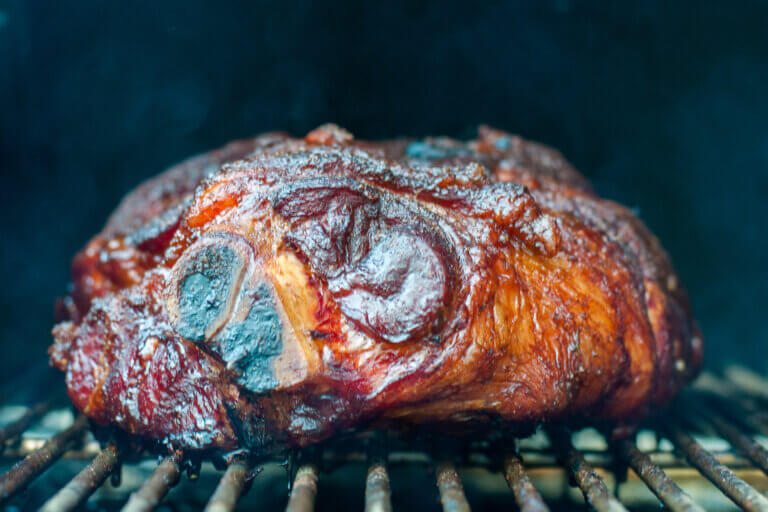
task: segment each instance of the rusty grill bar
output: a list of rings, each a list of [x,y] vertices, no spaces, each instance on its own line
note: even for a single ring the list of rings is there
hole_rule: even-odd
[[[660,467],[653,463],[649,457],[638,449],[633,442],[623,440],[616,443],[615,449],[618,457],[631,467],[659,499],[668,508],[674,512],[704,512],[702,508],[694,502],[692,498],[679,487]]]
[[[621,484],[616,488],[611,482],[620,482],[629,469],[658,498],[659,502],[674,512],[698,512],[705,510],[694,492],[692,497],[670,476],[673,470],[702,475],[741,510],[768,512],[768,498],[735,472],[748,470],[761,476],[763,492],[768,489],[768,452],[765,436],[759,443],[755,437],[768,435],[768,380],[742,367],[730,367],[719,377],[708,373],[673,409],[685,415],[666,417],[657,430],[656,446],[666,442],[671,447],[662,453],[648,448],[648,441],[617,440],[604,448],[579,447],[572,432],[552,426],[546,430],[546,447],[525,450],[517,439],[497,456],[489,450],[476,455],[441,451],[439,457],[427,452],[387,450],[381,434],[369,439],[367,453],[361,456],[351,451],[325,454],[320,447],[298,466],[284,504],[288,512],[307,512],[314,509],[316,500],[323,487],[321,476],[329,468],[351,462],[364,463],[368,467],[363,478],[365,494],[364,505],[366,512],[391,512],[398,489],[393,488],[389,472],[391,465],[433,467],[435,489],[444,510],[452,512],[469,512],[471,503],[464,491],[461,475],[466,468],[477,466],[501,473],[509,486],[512,501],[524,512],[544,512],[550,510],[550,498],[536,487],[533,473],[562,468],[593,510],[611,512],[628,510],[621,499]],[[0,477],[0,504],[24,498],[18,494],[59,459],[92,457],[89,464],[49,498],[42,507],[43,511],[73,510],[85,502],[111,476],[117,482],[122,466],[122,455],[117,445],[109,444],[99,450],[93,440],[87,442],[88,425],[86,417],[77,416],[69,427],[41,443],[25,443],[23,435],[51,410],[51,402],[45,401],[30,407],[0,430],[0,447],[4,459],[21,459]],[[151,474],[129,497],[122,510],[129,512],[154,510],[181,479],[180,457],[173,455],[160,460]],[[205,507],[207,512],[226,512],[234,509],[260,471],[243,458],[235,458],[229,464]],[[696,438],[707,431],[715,432],[722,445],[728,444],[731,449],[707,450]]]
[[[234,510],[240,497],[247,489],[250,471],[251,471],[249,464],[245,461],[235,460],[229,465],[206,507],[204,512],[228,512]]]
[[[292,483],[292,488],[286,509],[289,512],[309,512],[313,510],[317,493],[319,470],[315,463],[310,463],[300,466]]]
[[[138,490],[130,498],[122,510],[124,512],[144,512],[153,510],[169,492],[170,488],[176,485],[180,478],[181,472],[178,461],[175,457],[165,457],[158,465],[150,476]]]
[[[365,494],[365,512],[392,512],[391,494],[389,477],[384,456],[377,456],[372,458],[367,472]]]
[[[550,430],[549,435],[556,453],[566,468],[569,474],[581,490],[587,502],[598,512],[627,512],[626,508],[611,494],[607,486],[580,452],[572,446],[570,434],[562,429],[556,428]]]
[[[90,496],[106,479],[115,469],[119,462],[119,451],[115,445],[110,444],[101,451],[86,468],[85,468],[63,488],[43,505],[40,512],[56,512],[62,510],[72,510]]]
[[[463,487],[457,471],[453,463],[447,460],[443,460],[436,465],[435,472],[441,500],[444,510],[452,512],[469,512],[470,508],[464,493]]]
[[[536,489],[526,472],[522,459],[516,449],[514,453],[509,454],[504,461],[504,474],[511,491],[512,491],[518,506],[522,512],[546,512],[549,510],[540,494]]]

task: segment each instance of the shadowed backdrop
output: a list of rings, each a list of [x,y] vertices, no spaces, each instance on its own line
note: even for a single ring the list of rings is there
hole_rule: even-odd
[[[661,239],[688,288],[707,343],[707,364],[714,367],[736,359],[768,372],[768,271],[765,263],[768,204],[768,2],[688,2],[598,3],[571,1],[519,2],[383,2],[366,6],[359,2],[134,2],[0,1],[0,207],[2,211],[0,246],[0,372],[8,379],[47,359],[54,298],[67,290],[69,259],[100,228],[120,198],[136,184],[184,158],[241,137],[278,129],[301,135],[323,122],[334,121],[363,138],[441,134],[470,137],[479,123],[486,123],[559,148],[594,184],[600,194],[631,206]]]

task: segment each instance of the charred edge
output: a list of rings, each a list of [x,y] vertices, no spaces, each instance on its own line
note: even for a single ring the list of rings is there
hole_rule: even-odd
[[[283,186],[272,193],[270,199],[273,209],[282,217],[292,221],[303,220],[323,214],[327,209],[328,204],[341,195],[347,199],[351,208],[370,202],[375,202],[378,198],[376,190],[348,178],[336,178],[323,177],[306,179]]]
[[[258,397],[246,395],[241,400],[234,404],[225,403],[226,411],[231,424],[242,445],[249,450],[248,456],[254,461],[258,460],[286,447],[286,443],[281,439],[274,437],[274,434],[282,431],[270,419],[258,402]]]
[[[126,242],[137,246],[140,250],[154,252],[159,252],[166,246],[179,226],[182,213],[188,208],[191,203],[191,195],[185,198],[182,202],[166,210],[159,215],[151,219],[143,226],[129,234],[126,238]]]

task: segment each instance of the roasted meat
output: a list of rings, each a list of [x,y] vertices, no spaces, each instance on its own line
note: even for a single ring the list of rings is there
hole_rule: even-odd
[[[327,124],[298,139],[269,133],[192,159],[141,185],[124,199],[103,229],[73,260],[71,291],[59,303],[50,362],[64,372],[71,401],[95,422],[184,449],[250,449],[256,454],[313,443],[346,428],[436,426],[470,428],[500,421],[511,428],[547,421],[590,421],[626,426],[669,398],[698,372],[703,343],[689,311],[687,296],[658,241],[627,208],[597,197],[588,183],[554,150],[484,126],[474,141],[462,142],[446,138],[361,142],[341,128]]]

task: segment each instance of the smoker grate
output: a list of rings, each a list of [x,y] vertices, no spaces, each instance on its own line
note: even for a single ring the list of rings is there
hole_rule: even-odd
[[[655,508],[661,503],[669,510],[690,512],[723,508],[724,496],[730,499],[730,509],[768,512],[768,437],[768,380],[742,367],[729,367],[721,376],[706,373],[663,416],[641,430],[634,441],[622,440],[611,443],[591,428],[573,432],[552,426],[527,438],[436,448],[393,442],[383,433],[367,434],[359,444],[339,443],[324,445],[302,452],[293,474],[291,489],[284,498],[287,512],[313,511],[318,494],[323,492],[321,476],[342,466],[365,463],[364,503],[365,511],[390,512],[399,489],[389,477],[392,467],[432,467],[436,484],[432,491],[447,512],[470,511],[470,501],[459,476],[475,468],[501,473],[512,492],[511,500],[523,511],[543,511],[575,507],[573,493],[552,491],[550,483],[565,474],[570,484],[580,490],[585,502],[596,511],[624,511],[631,507],[631,493],[626,489],[642,482],[656,497]],[[59,433],[46,433],[44,425],[48,416],[69,417],[67,411],[54,408],[51,399],[16,411],[16,417],[0,428],[0,445],[3,461],[17,461],[0,479],[0,503],[23,508],[30,500],[28,487],[59,459],[91,460],[83,470],[47,497],[41,511],[71,510],[98,501],[111,474],[110,488],[118,488],[121,474],[126,470],[120,446],[111,443],[101,448],[89,432],[86,417],[76,415]],[[148,511],[163,505],[170,490],[182,480],[182,463],[176,454],[161,459],[150,474],[124,502],[121,509],[129,512]],[[205,510],[219,512],[234,510],[260,473],[247,459],[233,459],[210,493]],[[698,491],[706,477],[721,493],[713,506],[711,494]]]

